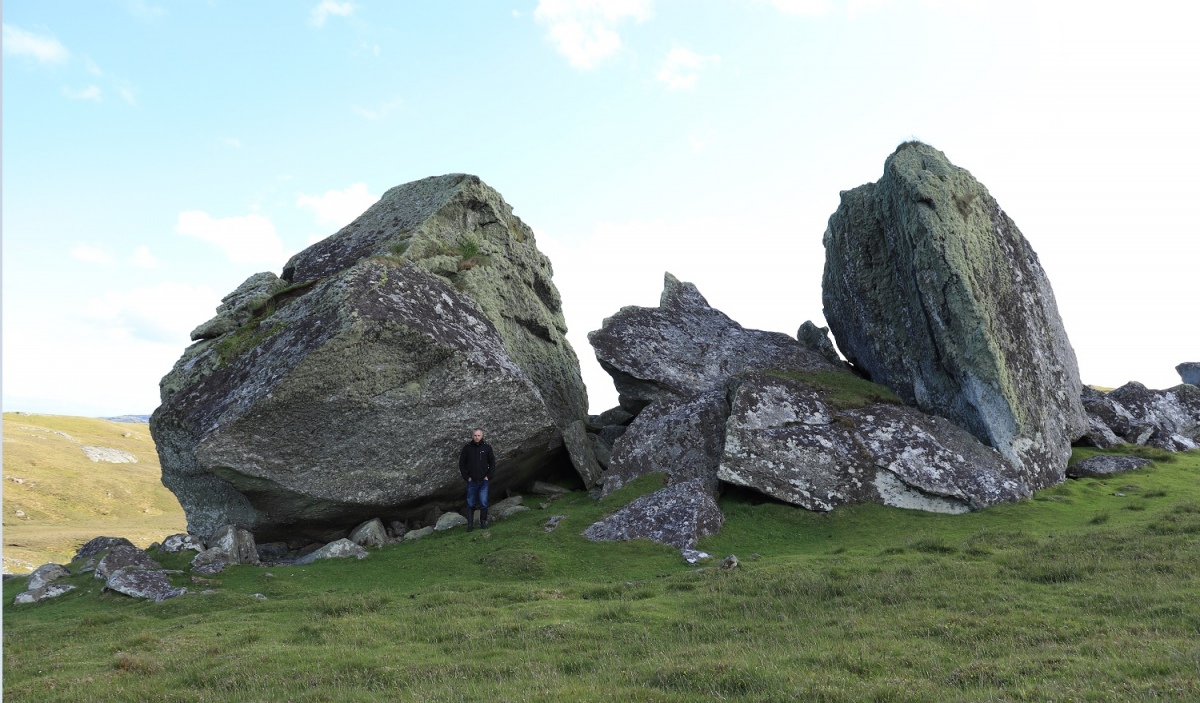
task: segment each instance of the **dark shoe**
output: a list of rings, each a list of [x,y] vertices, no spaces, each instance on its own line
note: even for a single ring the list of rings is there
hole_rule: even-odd
[[[480,525],[481,529],[487,529],[488,525],[487,523],[488,513],[488,508],[484,508],[480,510]]]
[[[473,531],[474,527],[474,509],[469,509],[467,513],[467,532]],[[484,524],[480,526],[486,527]]]

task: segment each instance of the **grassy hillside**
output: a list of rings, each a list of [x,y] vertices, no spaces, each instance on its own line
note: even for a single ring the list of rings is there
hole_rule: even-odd
[[[161,470],[148,425],[77,417],[3,413],[3,554],[5,571],[22,574],[46,562],[66,563],[81,543],[100,534],[124,536],[143,547],[167,535],[186,530],[186,519],[175,497],[160,484]],[[120,450],[137,457],[137,463],[94,462],[84,454],[83,446],[98,446]]]
[[[1191,452],[1112,479],[1071,481],[1023,502],[956,517],[864,505],[818,515],[735,492],[721,498],[728,520],[721,533],[700,545],[718,557],[736,553],[742,565],[731,571],[687,566],[673,549],[646,542],[591,544],[578,534],[587,524],[657,485],[655,475],[639,480],[598,504],[580,493],[469,535],[461,529],[375,552],[363,562],[327,562],[305,567],[236,567],[209,580],[177,579],[197,592],[156,605],[101,592],[90,576],[72,577],[79,590],[40,605],[12,606],[23,579],[4,584],[4,695],[6,701],[697,701],[1048,701],[1200,700],[1200,454]],[[547,517],[567,515],[557,532],[542,529]],[[182,569],[184,557],[164,563]]]

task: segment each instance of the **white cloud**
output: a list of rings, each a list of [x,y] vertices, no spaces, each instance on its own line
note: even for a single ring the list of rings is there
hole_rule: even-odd
[[[160,262],[149,250],[147,246],[143,245],[137,247],[130,259],[130,263],[141,268],[156,268],[160,266]]]
[[[375,108],[367,108],[357,105],[352,105],[351,110],[356,114],[370,120],[380,120],[385,118],[403,106],[403,100],[400,98],[396,98],[381,104]]]
[[[143,0],[125,0],[123,3],[129,12],[135,16],[144,19],[153,19],[162,16],[166,14],[166,9],[160,6],[153,5]]]
[[[88,319],[101,323],[106,327],[122,331],[134,338],[154,342],[189,344],[191,330],[213,316],[220,297],[210,288],[204,285],[195,287],[179,283],[162,283],[155,286],[139,287],[124,291],[110,291],[89,300],[84,307],[84,314]]]
[[[242,144],[238,138],[232,137],[225,137],[220,140],[222,144],[230,147],[237,148],[241,148]]]
[[[317,27],[322,27],[330,16],[348,17],[358,8],[353,2],[336,2],[333,0],[323,0],[310,12],[309,22],[310,26]]]
[[[330,190],[321,195],[313,195],[299,194],[296,203],[298,207],[311,210],[320,224],[340,229],[354,220],[368,208],[379,200],[380,196],[371,194],[365,183],[356,183],[340,191]]]
[[[827,14],[832,10],[832,2],[829,0],[765,0],[785,14],[809,16],[819,16]]]
[[[204,211],[185,211],[178,214],[176,230],[181,235],[193,237],[217,246],[232,262],[281,265],[285,257],[283,244],[273,224],[268,218],[256,214],[223,218],[214,218]]]
[[[109,265],[115,262],[115,258],[108,252],[102,249],[85,244],[80,244],[69,250],[69,256],[74,259],[82,262],[103,265]]]
[[[102,77],[104,73],[97,63],[89,57],[85,57],[83,58],[86,71],[93,76]]]
[[[29,57],[46,64],[61,64],[67,62],[70,57],[70,52],[54,37],[35,34],[22,29],[13,25],[3,24],[2,29],[2,35],[3,53],[19,56]]]
[[[539,0],[534,16],[537,22],[547,28],[548,37],[558,51],[565,56],[573,66],[583,69],[593,68],[620,49],[622,41],[615,27],[622,21],[630,19],[640,22],[650,19],[652,0]]]
[[[716,55],[701,55],[681,47],[674,47],[667,55],[661,64],[656,74],[656,78],[667,86],[668,90],[690,90],[694,89],[699,77],[700,71],[720,63],[720,57]]]
[[[518,18],[522,17],[522,13],[520,10],[514,9],[511,12],[513,18]]]
[[[136,92],[133,88],[126,84],[122,84],[117,86],[117,91],[124,101],[131,106],[137,106]]]
[[[102,101],[102,91],[98,86],[91,84],[85,88],[79,89],[74,89],[65,87],[62,89],[63,95],[71,99],[78,100],[91,100],[97,102]]]

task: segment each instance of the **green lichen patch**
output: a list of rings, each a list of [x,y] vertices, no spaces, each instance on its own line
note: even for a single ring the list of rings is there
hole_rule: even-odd
[[[256,319],[240,328],[222,337],[214,346],[214,351],[221,365],[228,364],[283,330],[287,326],[282,322],[277,322],[267,327]]]

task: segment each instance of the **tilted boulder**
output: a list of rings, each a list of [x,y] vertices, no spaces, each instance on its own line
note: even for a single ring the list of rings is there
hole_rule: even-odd
[[[1175,367],[1181,378],[1183,383],[1195,386],[1200,386],[1200,362],[1184,362]]]
[[[151,570],[135,568],[121,568],[109,575],[105,583],[104,590],[113,591],[132,597],[153,600],[159,602],[188,593],[186,588],[178,588],[172,587],[167,572],[162,570]]]
[[[206,537],[223,524],[240,524],[266,540],[305,528],[350,528],[377,515],[418,518],[432,506],[461,503],[462,484],[457,467],[458,452],[472,427],[484,426],[499,461],[493,492],[527,482],[567,461],[561,431],[586,415],[587,400],[576,357],[565,337],[566,327],[548,259],[537,249],[533,234],[496,192],[473,176],[454,174],[397,186],[346,228],[291,258],[278,282],[261,273],[239,288],[218,314],[239,323],[236,328],[205,339],[230,325],[216,322],[203,328],[161,385],[162,404],[150,420],[162,467],[164,484],[176,494],[188,517],[189,532]]]
[[[655,308],[628,306],[603,321],[601,329],[590,332],[588,337],[600,365],[612,376],[623,408],[635,414],[654,401],[687,399],[699,393],[723,388],[729,377],[746,370],[770,368],[801,371],[834,368],[821,354],[785,334],[744,328],[723,313],[711,307],[693,284],[680,281],[666,272],[659,306]]]
[[[729,407],[723,390],[702,393],[685,400],[660,400],[645,408],[614,443],[608,469],[603,476],[603,495],[607,495],[638,477],[657,472],[666,474],[668,486],[699,478],[710,492],[715,494],[717,487],[717,468],[721,460],[725,435],[725,423],[729,413]]]
[[[939,150],[916,142],[904,143],[887,159],[882,179],[844,192],[824,236],[826,259],[823,281],[824,313],[840,350],[852,364],[917,408],[949,419],[1001,453],[1021,470],[1022,482],[1034,490],[1063,480],[1072,442],[1087,430],[1076,358],[1065,332],[1048,279],[1029,243],[988,192],[969,172],[953,165]]]
[[[186,550],[198,552],[204,551],[205,547],[203,543],[193,535],[185,533],[179,533],[165,537],[158,551],[165,553],[178,553]]]
[[[41,566],[31,573],[28,579],[27,586],[27,590],[33,591],[41,588],[59,579],[69,577],[70,573],[66,568],[58,564],[50,563]]]
[[[90,540],[79,548],[72,559],[74,561],[85,559],[98,555],[116,546],[122,546],[135,547],[128,539],[121,537],[114,537],[100,536]]]
[[[94,578],[105,580],[113,573],[120,569],[133,570],[137,569],[152,570],[157,570],[163,567],[140,548],[118,545],[110,550],[99,562],[95,569]]]
[[[354,529],[350,534],[349,539],[356,544],[360,546],[381,548],[387,545],[389,540],[386,529],[383,525],[381,520],[377,518],[373,519],[363,523]]]
[[[824,392],[803,381],[768,373],[748,374],[738,386],[733,401],[718,478],[811,510],[827,511],[839,505],[873,501],[904,508],[936,512],[957,513],[1023,498],[1031,493],[1017,470],[994,450],[982,445],[971,435],[946,420],[906,407],[887,404],[870,404],[860,408],[840,408],[829,401]]]
[[[704,480],[699,478],[667,487],[636,499],[611,516],[589,526],[582,534],[591,541],[617,541],[642,538],[683,549],[694,547],[699,538],[718,533],[725,519]]]

